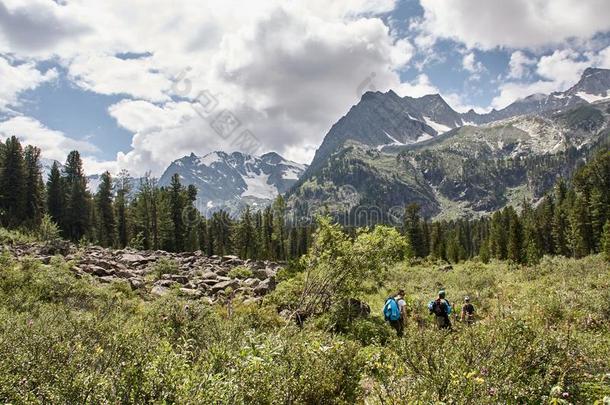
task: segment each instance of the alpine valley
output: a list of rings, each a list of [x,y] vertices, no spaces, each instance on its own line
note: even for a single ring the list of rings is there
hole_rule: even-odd
[[[213,152],[204,156],[188,155],[172,162],[157,182],[161,186],[169,186],[172,175],[179,174],[182,185],[195,185],[197,192],[197,207],[207,215],[222,209],[236,215],[247,205],[256,210],[265,207],[282,193],[293,217],[310,216],[321,211],[347,216],[356,225],[358,221],[358,210],[374,210],[380,221],[390,222],[409,203],[417,203],[426,218],[449,219],[480,216],[510,205],[519,206],[525,199],[536,203],[555,183],[558,177],[567,178],[599,148],[608,145],[610,132],[610,69],[587,68],[574,86],[565,91],[533,95],[517,100],[503,109],[481,114],[472,111],[458,113],[438,94],[417,98],[401,97],[394,92],[368,92],[329,130],[309,166],[287,160],[273,151],[258,157],[239,152]],[[90,190],[97,190],[99,175],[88,176]],[[45,173],[50,170],[50,161],[43,164]],[[138,189],[139,179],[133,179],[133,188]]]
[[[373,209],[385,222],[410,203],[417,203],[427,218],[452,219],[465,216],[477,217],[509,205],[519,206],[524,199],[536,202],[552,187],[558,177],[569,179],[575,169],[602,146],[608,146],[610,131],[610,70],[587,68],[578,83],[568,90],[547,95],[535,94],[514,102],[502,110],[493,110],[486,114],[456,112],[438,95],[428,95],[420,98],[400,97],[394,92],[368,92],[330,129],[308,169],[287,194],[288,207],[299,215],[306,215],[323,210],[348,215],[351,222],[357,224],[360,212]]]

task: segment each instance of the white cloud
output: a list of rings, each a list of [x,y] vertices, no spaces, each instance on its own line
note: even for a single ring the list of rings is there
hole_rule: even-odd
[[[469,48],[491,49],[497,47],[522,48],[536,48],[559,43],[574,38],[588,39],[597,33],[610,30],[610,10],[607,0],[549,0],[421,0],[421,4],[424,9],[424,15],[418,25],[424,36],[436,38],[449,38],[465,44]]]
[[[400,84],[396,91],[399,95],[403,96],[415,97],[419,97],[430,94],[434,94],[439,93],[439,89],[430,82],[429,77],[425,74],[421,74],[416,77],[416,79],[410,82],[404,82]]]
[[[475,54],[472,52],[468,52],[470,53],[465,54],[462,59],[462,65],[464,69],[472,73],[478,73],[483,72],[484,68],[481,62],[476,60]]]
[[[70,138],[60,131],[47,128],[40,122],[30,117],[22,116],[17,116],[4,121],[0,122],[0,134],[4,138],[12,136],[17,136],[22,143],[34,145],[41,148],[43,157],[57,160],[61,162],[65,161],[67,154],[73,150],[78,150],[83,154],[95,153],[99,151],[94,145],[87,141]]]
[[[504,107],[518,99],[532,94],[541,93],[547,94],[556,91],[564,91],[576,83],[579,79],[582,73],[587,67],[592,65],[593,61],[588,59],[584,59],[583,56],[572,50],[568,49],[558,50],[549,55],[542,56],[536,64],[536,73],[544,79],[528,83],[514,82],[507,82],[500,85],[500,94],[492,100],[492,106],[499,109]]]
[[[310,159],[312,145],[318,145],[332,124],[368,89],[386,90],[400,85],[398,71],[411,60],[415,49],[409,40],[396,38],[377,15],[393,10],[396,0],[315,0],[242,2],[221,0],[176,0],[170,8],[165,0],[106,0],[102,2],[78,1],[43,6],[40,0],[8,0],[6,9],[9,17],[40,15],[41,26],[52,26],[59,20],[73,36],[61,33],[45,44],[23,35],[18,45],[15,39],[20,32],[15,24],[0,36],[0,52],[19,52],[23,57],[56,59],[67,68],[71,80],[84,89],[103,94],[124,94],[132,99],[115,104],[108,111],[119,125],[133,132],[132,149],[118,155],[117,163],[138,175],[151,168],[157,174],[173,159],[190,152],[205,153],[217,148],[229,150],[241,147],[220,138],[211,128],[208,121],[195,113],[192,104],[202,90],[208,90],[219,97],[218,110],[227,109],[236,115],[242,124],[240,128],[251,130],[261,142],[261,151],[274,150],[302,161]],[[172,85],[172,80],[184,74],[188,66],[189,91],[180,92]],[[137,59],[117,57],[124,52],[145,53],[144,57]]]
[[[508,77],[515,79],[520,79],[524,77],[527,73],[527,71],[531,65],[535,65],[537,61],[535,58],[531,58],[527,56],[524,52],[520,51],[516,51],[511,54],[511,57],[509,63],[509,72]]]
[[[18,96],[22,91],[33,89],[42,83],[57,78],[57,72],[52,69],[43,74],[31,62],[18,64],[16,63],[11,64],[7,59],[0,57],[0,76],[2,79],[2,84],[0,87],[0,112],[10,105],[16,106],[19,103]]]
[[[155,66],[150,57],[146,57],[135,59],[122,59],[115,56],[95,55],[80,55],[69,63],[69,76],[72,81],[84,89],[107,95],[126,94],[134,97],[152,101],[165,101],[170,99],[166,93],[170,90],[172,84],[169,78],[156,71]]]

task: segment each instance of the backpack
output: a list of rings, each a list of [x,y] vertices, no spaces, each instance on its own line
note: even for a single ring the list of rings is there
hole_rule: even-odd
[[[386,321],[395,321],[399,320],[401,316],[399,307],[396,301],[393,297],[389,297],[386,301],[383,308],[383,313]]]
[[[445,309],[441,300],[442,299],[438,299],[433,302],[432,312],[437,316],[445,316],[446,314]]]

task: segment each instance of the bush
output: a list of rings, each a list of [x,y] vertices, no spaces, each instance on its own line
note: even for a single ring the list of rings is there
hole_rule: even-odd
[[[178,263],[174,260],[163,257],[156,261],[153,267],[152,273],[157,280],[161,279],[165,274],[173,274],[177,273],[179,268]]]
[[[56,240],[60,238],[60,231],[58,226],[47,213],[42,217],[42,221],[39,227],[37,232],[37,236],[40,241],[46,242],[50,242]]]
[[[228,274],[228,277],[233,278],[244,279],[253,277],[253,273],[251,269],[245,266],[237,266],[230,270]]]

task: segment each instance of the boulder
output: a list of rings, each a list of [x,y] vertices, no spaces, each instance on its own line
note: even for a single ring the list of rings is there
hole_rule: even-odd
[[[159,285],[154,285],[151,290],[151,293],[152,295],[161,296],[167,295],[170,291],[171,290],[167,287]]]
[[[264,280],[268,278],[269,276],[265,268],[253,268],[252,270],[252,274],[257,278],[260,280]]]
[[[243,286],[244,285],[252,288],[257,286],[260,282],[260,280],[255,278],[248,278],[242,281]]]
[[[150,261],[150,259],[143,256],[139,254],[125,253],[120,256],[120,260],[123,262],[130,264],[139,264],[146,263]]]
[[[228,280],[226,281],[222,281],[213,285],[211,289],[213,293],[217,293],[221,291],[223,291],[230,287],[231,288],[236,288],[238,284],[237,280]]]
[[[145,284],[143,280],[139,278],[133,277],[134,278],[129,278],[128,281],[132,289],[135,290],[142,288]]]
[[[203,292],[196,289],[188,288],[182,287],[184,288],[180,288],[180,293],[183,295],[193,298],[198,298],[202,296],[203,294]]]
[[[170,287],[177,283],[176,282],[172,280],[166,279],[161,279],[163,280],[159,280],[154,283],[154,286],[157,286]]]
[[[217,279],[217,274],[211,271],[205,271],[200,277],[203,279]]]
[[[98,278],[98,280],[102,283],[108,283],[108,284],[118,280],[115,277],[111,276],[103,276]]]
[[[112,270],[108,270],[102,267],[95,265],[84,265],[80,267],[83,271],[89,274],[92,274],[99,277],[108,276],[112,275],[113,271]]]
[[[276,279],[270,278],[260,282],[253,290],[255,294],[255,295],[260,296],[264,295],[274,290],[276,285],[275,280]]]
[[[182,284],[186,284],[189,282],[189,278],[187,276],[183,275],[175,274],[171,274],[170,277],[170,279],[178,283]]]

